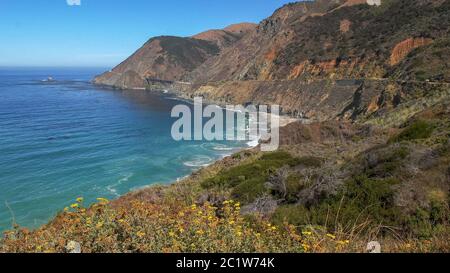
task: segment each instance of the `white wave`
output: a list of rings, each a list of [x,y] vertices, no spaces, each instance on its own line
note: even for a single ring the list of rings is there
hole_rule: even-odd
[[[259,144],[260,139],[258,138],[256,139],[255,139],[251,141],[247,142],[247,145],[252,148],[257,147]]]
[[[185,175],[187,176],[180,177],[175,180],[178,182],[179,182],[189,177],[191,175]]]
[[[233,148],[224,144],[212,143],[204,143],[201,145],[201,149],[202,148],[209,151],[211,150],[218,151],[229,151],[233,150]]]
[[[117,182],[111,185],[108,185],[106,188],[110,194],[115,195],[113,196],[119,197],[120,195],[117,190],[116,187],[119,186],[124,183],[129,181],[129,179],[135,174],[131,173],[129,173],[124,175],[117,181]]]
[[[234,148],[221,144],[219,144],[215,146],[214,145],[213,150],[218,151],[232,151],[233,149]]]
[[[204,167],[208,166],[212,163],[213,159],[211,157],[202,155],[196,155],[198,156],[194,156],[192,160],[190,160],[183,162],[183,166],[184,165],[188,167],[195,167],[193,168],[200,167]]]
[[[110,194],[115,195],[113,196],[119,197],[120,195],[118,193],[117,189],[115,189],[113,185],[110,185],[106,187],[106,188]]]

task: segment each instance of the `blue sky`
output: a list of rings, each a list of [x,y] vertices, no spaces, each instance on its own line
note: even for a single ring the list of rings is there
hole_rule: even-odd
[[[117,64],[132,53],[151,37],[161,35],[189,36],[208,29],[221,28],[233,23],[244,22],[258,22],[272,14],[275,9],[293,0],[154,0],[81,0],[81,6],[69,6],[66,0],[0,0],[0,66],[78,66],[111,67]]]

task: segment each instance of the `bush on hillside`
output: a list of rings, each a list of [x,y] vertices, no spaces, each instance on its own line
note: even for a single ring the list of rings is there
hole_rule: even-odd
[[[434,130],[434,125],[426,121],[421,120],[417,120],[411,124],[406,128],[399,134],[393,137],[389,140],[389,143],[394,143],[404,141],[408,141],[420,139],[424,139],[429,138],[432,134]]]

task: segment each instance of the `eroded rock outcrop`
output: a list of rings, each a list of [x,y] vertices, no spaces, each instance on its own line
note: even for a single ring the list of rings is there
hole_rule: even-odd
[[[340,31],[343,33],[347,33],[350,29],[351,25],[351,21],[347,19],[343,19],[345,20],[341,20],[340,25]]]
[[[131,56],[112,70],[96,77],[93,83],[113,86],[119,88],[147,88],[149,82],[168,81],[174,82],[182,80],[185,75],[192,71],[208,59],[216,55],[225,48],[228,47],[240,39],[247,33],[255,29],[256,25],[248,23],[237,24],[232,25],[222,30],[212,30],[201,33],[192,37],[184,37],[164,36],[152,38]]]
[[[300,2],[287,4],[256,26],[249,24],[237,24],[224,29],[208,31],[189,38],[156,38],[115,69],[97,78],[95,82],[122,87],[137,87],[142,81],[147,89],[169,89],[186,98],[201,96],[211,101],[223,103],[249,103],[280,104],[285,114],[304,115],[319,120],[337,118],[354,120],[363,117],[380,115],[411,99],[416,99],[414,88],[405,90],[401,83],[411,81],[419,86],[423,83],[441,90],[436,84],[444,84],[450,78],[449,57],[448,53],[450,24],[450,0],[382,1],[381,7],[369,6],[365,0],[318,0],[313,2]]]
[[[430,44],[433,40],[429,38],[418,37],[420,38],[409,38],[397,44],[392,51],[390,58],[390,65],[395,65],[402,61],[411,51],[417,48]]]

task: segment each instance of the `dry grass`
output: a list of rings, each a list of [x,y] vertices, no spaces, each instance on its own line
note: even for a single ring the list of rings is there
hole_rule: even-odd
[[[35,231],[24,229],[18,229],[7,232],[0,246],[0,252],[67,252],[66,246],[71,241],[80,242],[83,253],[180,253],[231,253],[306,252],[319,253],[366,252],[367,241],[377,239],[377,230],[387,227],[375,227],[371,233],[362,235],[359,231],[365,228],[361,225],[355,226],[349,231],[340,229],[332,235],[322,228],[310,226],[301,230],[291,225],[275,226],[260,217],[254,216],[250,220],[241,216],[239,203],[229,200],[223,202],[220,207],[215,207],[210,204],[185,206],[176,206],[132,201],[126,206],[111,206],[106,199],[99,199],[98,203],[87,209],[83,207],[83,201],[80,197],[72,206],[68,208],[49,224]],[[443,237],[437,237],[423,241],[417,239],[407,240],[394,237],[380,241],[385,252],[449,252],[448,233]]]

